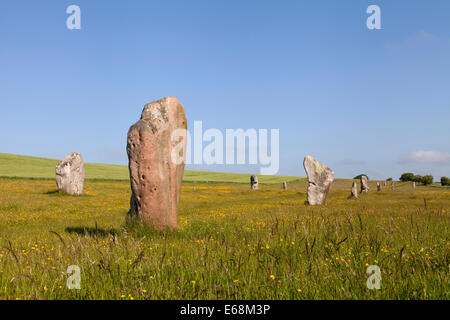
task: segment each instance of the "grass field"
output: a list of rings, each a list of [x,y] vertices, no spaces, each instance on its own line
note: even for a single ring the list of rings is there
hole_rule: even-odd
[[[129,207],[130,188],[128,181],[85,181],[85,196],[58,195],[54,180],[40,180],[0,178],[0,299],[449,299],[450,189],[419,186],[413,191],[409,184],[398,184],[394,192],[388,188],[376,193],[375,182],[371,182],[371,192],[355,200],[347,200],[353,180],[335,180],[326,205],[313,207],[306,205],[306,180],[289,183],[288,190],[282,190],[281,184],[263,184],[260,191],[249,191],[249,184],[183,182],[179,214],[179,231],[160,233],[125,226],[125,217]],[[381,270],[381,290],[369,290],[366,285],[367,277],[366,270],[369,265],[378,265]],[[66,268],[77,264],[81,269],[81,290],[68,290]]]
[[[55,179],[55,168],[59,160],[17,155],[0,153],[0,177],[15,177],[24,178],[51,179]],[[86,163],[85,168],[86,180],[120,180],[129,181],[129,172],[127,166],[106,164]],[[249,183],[249,174],[240,174],[215,172],[193,171],[186,170],[184,174],[183,181],[188,182],[219,182],[242,183]],[[272,176],[258,175],[260,183],[264,183],[268,184],[273,183],[291,182],[296,180],[303,179],[302,177],[284,176]]]

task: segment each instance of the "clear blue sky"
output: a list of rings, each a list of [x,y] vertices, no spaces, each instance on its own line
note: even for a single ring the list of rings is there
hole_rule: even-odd
[[[236,1],[232,0],[152,1],[92,1],[82,0],[10,1],[0,3],[0,152],[59,158],[72,151],[81,151],[87,162],[127,163],[125,151],[127,130],[139,117],[144,104],[166,96],[175,96],[185,105],[190,128],[195,120],[203,120],[203,128],[280,128],[280,174],[304,175],[302,161],[305,154],[310,154],[333,169],[338,177],[349,177],[365,172],[372,178],[398,177],[402,172],[411,171],[419,174],[450,175],[450,1],[361,1]],[[366,9],[371,3],[381,7],[382,30],[368,30]],[[80,5],[82,13],[81,30],[68,30],[66,8],[72,4]],[[255,166],[190,166],[188,168],[237,172],[258,172]]]

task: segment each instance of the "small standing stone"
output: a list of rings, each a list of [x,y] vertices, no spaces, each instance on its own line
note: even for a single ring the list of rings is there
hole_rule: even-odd
[[[368,193],[369,191],[368,180],[367,176],[363,175],[360,177],[361,187],[361,193]]]
[[[357,183],[355,182],[353,182],[351,190],[351,193],[350,198],[358,198]]]
[[[258,190],[259,187],[258,182],[258,177],[256,175],[252,175],[250,178],[251,189],[254,190]]]
[[[416,183],[414,180],[412,183],[412,188],[415,189],[416,187]]]
[[[83,194],[84,183],[85,173],[84,166],[84,162],[82,157],[80,153],[76,152],[72,152],[63,159],[56,167],[56,182],[58,189],[60,193],[62,192],[73,195],[79,195]]]
[[[307,200],[310,205],[320,205],[325,204],[329,190],[334,179],[334,173],[331,169],[324,165],[320,163],[315,159],[311,156],[307,155],[304,160],[303,165],[308,177],[308,183]]]
[[[395,184],[393,180],[391,183],[391,189],[394,190],[395,188]]]
[[[283,182],[283,189],[286,190],[287,190],[287,182]]]
[[[377,191],[380,192],[381,190],[381,186],[380,182],[377,182]]]
[[[158,230],[171,229],[177,229],[178,206],[185,163],[187,121],[184,106],[174,97],[168,97],[163,99],[149,103],[144,107],[140,120],[130,127],[128,134],[127,147],[132,195],[131,194],[129,217],[147,227],[152,227]]]

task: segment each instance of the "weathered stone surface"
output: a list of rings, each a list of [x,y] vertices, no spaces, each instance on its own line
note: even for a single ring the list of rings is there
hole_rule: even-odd
[[[320,205],[325,204],[328,193],[332,183],[334,179],[334,173],[331,169],[324,165],[320,163],[315,159],[311,156],[307,155],[304,160],[303,165],[308,177],[308,188],[307,197],[309,205]]]
[[[393,180],[391,183],[391,189],[394,190],[395,188],[395,184]]]
[[[388,186],[387,185],[387,181],[384,181],[384,187]]]
[[[187,121],[184,106],[174,97],[168,97],[163,99],[149,103],[144,107],[140,120],[130,127],[128,134],[127,147],[132,195],[130,201],[130,207],[129,216],[133,219],[148,227],[152,227],[158,230],[169,229],[176,229],[178,221],[178,207],[185,162]],[[183,136],[175,133],[185,132]]]
[[[350,198],[358,198],[357,183],[355,182],[353,182],[351,190],[351,193]]]
[[[287,190],[287,182],[283,182],[283,189],[286,190]]]
[[[381,191],[381,185],[378,181],[377,184],[377,191]]]
[[[84,166],[84,162],[82,157],[80,153],[76,152],[72,152],[63,159],[56,167],[56,182],[58,189],[60,193],[62,192],[73,195],[79,195],[83,194],[84,183],[85,173]]]
[[[367,176],[363,175],[360,177],[361,189],[361,193],[368,193],[370,188],[369,188],[368,184],[368,180]]]
[[[252,175],[250,178],[250,183],[252,191],[253,190],[258,190],[259,188],[258,177],[256,175]]]
[[[414,180],[412,183],[412,188],[415,189],[416,187],[416,183]]]

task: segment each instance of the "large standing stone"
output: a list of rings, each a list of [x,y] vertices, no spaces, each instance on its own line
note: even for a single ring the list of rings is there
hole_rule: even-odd
[[[73,195],[80,195],[83,193],[85,173],[84,168],[84,162],[82,157],[80,153],[76,152],[72,152],[63,159],[56,167],[56,182],[59,192],[61,192]]]
[[[308,177],[308,189],[307,198],[310,205],[320,205],[325,204],[328,193],[332,183],[334,179],[334,173],[331,169],[324,165],[320,163],[311,156],[307,155],[304,159],[303,165]]]
[[[363,175],[360,177],[361,189],[361,193],[368,193],[369,191],[368,180],[367,176]]]
[[[381,186],[380,182],[377,182],[377,191],[380,192],[381,190]]]
[[[128,134],[127,147],[132,195],[130,201],[130,207],[129,216],[133,219],[148,227],[152,227],[158,230],[177,228],[178,205],[185,162],[187,120],[185,114],[185,110],[181,103],[174,97],[168,97],[145,105],[140,120],[130,127]]]
[[[252,175],[250,178],[250,183],[252,191],[253,190],[258,190],[259,186],[258,181],[258,177],[256,175]]]
[[[357,183],[355,182],[353,182],[351,190],[351,193],[350,198],[358,198]]]
[[[283,182],[283,189],[286,190],[287,190],[287,182]]]
[[[395,188],[395,184],[393,180],[391,183],[391,189],[394,190]]]

